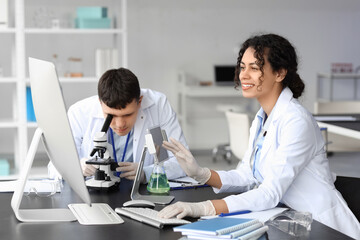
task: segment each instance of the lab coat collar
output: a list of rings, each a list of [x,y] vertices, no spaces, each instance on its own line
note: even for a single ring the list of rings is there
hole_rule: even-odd
[[[275,134],[275,130],[274,128],[276,123],[280,116],[286,112],[286,109],[293,97],[293,93],[290,89],[286,87],[282,91],[271,113],[272,116],[269,123],[269,127],[267,131],[266,136],[264,140],[263,147],[260,158],[261,159],[267,155],[267,153],[274,142],[273,141],[273,134]],[[258,111],[257,116],[264,116],[265,114],[263,109],[262,108]]]
[[[285,110],[290,102],[293,98],[293,94],[291,90],[287,87],[282,90],[282,91],[272,111],[274,111],[273,121],[276,121],[279,117],[285,113]]]
[[[271,114],[273,114],[274,115],[272,119],[273,121],[276,120],[282,115],[283,111],[291,100],[292,100],[293,96],[293,94],[291,90],[287,87],[283,89],[275,105],[272,110]],[[262,107],[261,107],[257,113],[257,115],[256,113],[258,119],[261,118],[263,119],[265,116],[265,112]]]

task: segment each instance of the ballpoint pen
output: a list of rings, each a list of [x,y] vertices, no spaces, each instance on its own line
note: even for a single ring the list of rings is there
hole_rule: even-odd
[[[178,190],[189,189],[193,189],[206,187],[210,186],[205,184],[203,185],[186,185],[174,187],[170,187],[171,190]]]
[[[218,216],[220,217],[223,217],[228,216],[237,215],[249,213],[252,211],[249,210],[242,210],[244,211],[240,211],[228,213],[222,213]]]

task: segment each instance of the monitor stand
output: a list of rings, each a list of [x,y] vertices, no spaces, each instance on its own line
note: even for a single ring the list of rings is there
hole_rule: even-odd
[[[175,198],[174,196],[160,195],[141,195],[139,192],[139,188],[141,180],[141,172],[143,168],[145,158],[147,149],[146,144],[143,149],[140,161],[138,165],[138,166],[130,197],[131,197],[132,200],[147,200],[157,204],[161,204],[164,205],[168,204]]]
[[[20,209],[20,206],[23,195],[24,190],[29,173],[31,169],[35,154],[37,150],[40,139],[43,137],[43,131],[38,127],[35,132],[29,149],[23,166],[11,201],[11,205],[16,216],[19,221],[26,222],[64,222],[75,221],[77,220],[70,210],[71,209]]]
[[[23,195],[24,189],[29,173],[31,169],[35,154],[37,150],[40,139],[44,137],[42,128],[37,128],[35,132],[29,149],[16,187],[11,201],[11,205],[18,220],[24,222],[36,222],[40,223],[57,222],[69,222],[78,220],[80,224],[91,225],[120,224],[124,222],[120,216],[107,204],[101,203],[95,203],[90,205],[83,203],[70,204],[68,205],[70,209],[66,208],[52,209],[20,209],[20,206]]]

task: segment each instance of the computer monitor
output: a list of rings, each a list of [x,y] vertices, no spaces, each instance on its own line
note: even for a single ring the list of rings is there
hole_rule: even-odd
[[[73,221],[77,219],[69,209],[19,209],[23,194],[25,184],[35,156],[40,139],[42,139],[47,153],[51,161],[63,178],[84,202],[90,209],[91,201],[88,190],[85,184],[81,169],[80,163],[70,125],[68,120],[65,106],[59,82],[57,76],[54,64],[49,62],[33,58],[29,58],[29,72],[33,103],[38,126],[35,132],[18,181],[18,185],[14,193],[11,203],[13,209],[18,220],[26,222]]]
[[[235,68],[237,67],[234,65],[216,65],[214,69],[215,71],[215,84],[219,86],[233,86],[234,84]]]

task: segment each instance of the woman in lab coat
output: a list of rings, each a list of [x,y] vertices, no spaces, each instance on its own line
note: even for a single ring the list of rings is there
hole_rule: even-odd
[[[328,226],[355,238],[360,240],[360,224],[349,208],[341,195],[335,188],[324,148],[324,142],[318,126],[311,114],[297,100],[304,90],[304,84],[297,72],[297,56],[294,48],[287,40],[280,36],[273,34],[266,34],[253,37],[244,42],[240,50],[237,64],[235,80],[236,86],[241,88],[244,97],[257,99],[261,106],[252,124],[250,131],[249,147],[244,157],[235,170],[227,171],[215,171],[200,167],[190,152],[180,143],[173,138],[168,142],[164,142],[164,146],[174,153],[185,172],[190,176],[201,182],[211,185],[216,193],[223,192],[238,192],[242,194],[228,196],[224,199],[193,203],[178,202],[163,209],[159,215],[166,218],[174,216],[181,218],[185,216],[198,217],[204,215],[212,215],[243,210],[259,211],[272,208],[282,203],[295,210],[311,212],[314,219]]]

